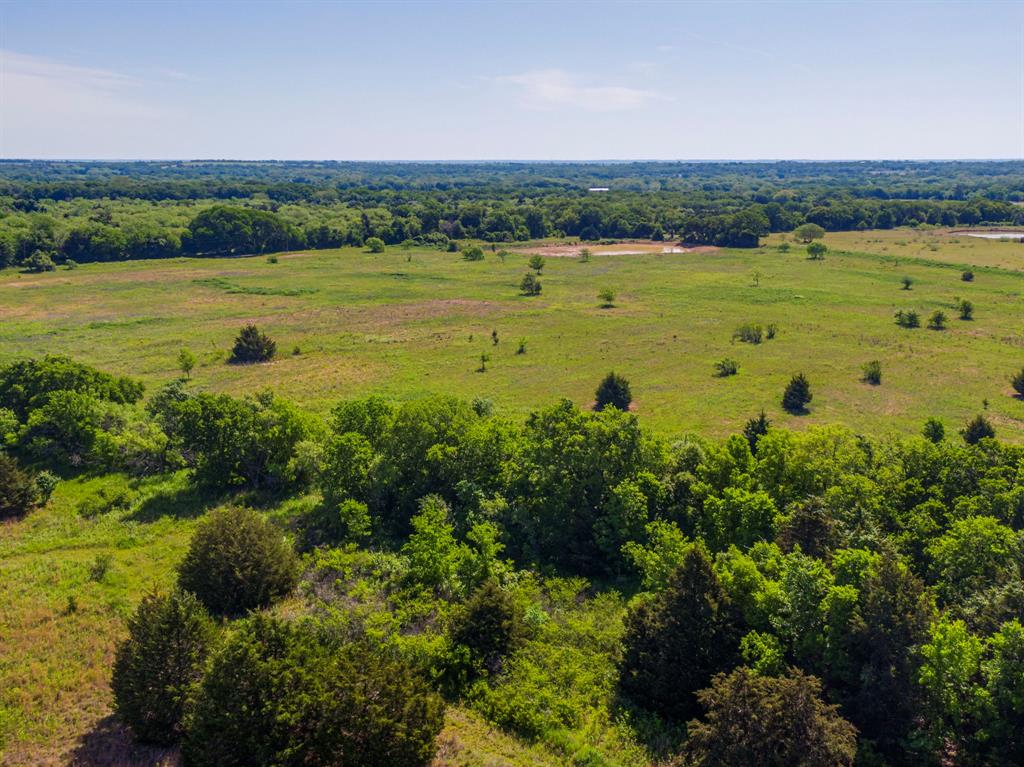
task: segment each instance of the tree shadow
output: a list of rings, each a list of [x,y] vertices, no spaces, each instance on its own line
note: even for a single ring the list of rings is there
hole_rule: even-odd
[[[68,758],[68,764],[74,767],[180,767],[181,763],[180,753],[177,748],[145,745],[135,743],[128,729],[112,714],[97,722],[91,730],[80,737]]]
[[[198,517],[225,500],[225,494],[212,491],[190,484],[184,486],[167,488],[158,490],[140,503],[128,517],[132,521],[148,523],[167,517],[175,519],[190,519]]]

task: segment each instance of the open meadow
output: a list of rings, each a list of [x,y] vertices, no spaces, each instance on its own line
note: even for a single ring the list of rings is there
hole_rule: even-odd
[[[777,424],[798,429],[810,424],[841,423],[868,434],[914,433],[933,415],[955,428],[986,406],[1001,437],[1016,442],[1024,435],[1024,404],[1012,398],[1009,377],[1019,369],[1024,343],[1024,245],[930,231],[894,230],[827,234],[829,252],[823,261],[811,261],[797,243],[780,252],[781,234],[759,249],[691,252],[623,254],[629,245],[594,247],[592,258],[547,257],[539,297],[521,296],[518,287],[530,254],[546,246],[518,247],[502,257],[489,250],[481,263],[431,249],[390,247],[380,255],[356,248],[283,254],[272,264],[266,258],[182,259],[82,265],[78,269],[31,275],[11,270],[0,272],[0,361],[49,353],[67,354],[104,369],[141,378],[152,390],[178,376],[176,357],[186,347],[199,359],[192,376],[197,387],[239,395],[267,388],[321,413],[339,400],[375,392],[401,401],[439,392],[492,399],[498,411],[520,416],[561,396],[587,407],[599,378],[612,369],[631,379],[636,409],[646,425],[668,435],[693,431],[714,437],[733,433],[762,407]],[[268,365],[240,366],[225,363],[235,334],[252,321],[278,342],[278,358]],[[814,396],[807,416],[789,416],[778,405],[784,385],[794,372],[806,373]],[[778,327],[776,338],[754,345],[732,340],[735,329],[747,323]],[[861,367],[873,359],[882,364],[882,385],[861,383]],[[892,318],[901,309],[920,313],[921,328],[903,330]],[[726,357],[739,363],[738,375],[716,379],[713,364]],[[946,330],[927,330],[927,319],[938,309],[948,317]],[[974,305],[974,320],[957,319],[957,302],[965,298]],[[614,307],[603,307],[597,293],[606,287],[615,291]],[[963,269],[973,269],[974,281],[961,281]]]

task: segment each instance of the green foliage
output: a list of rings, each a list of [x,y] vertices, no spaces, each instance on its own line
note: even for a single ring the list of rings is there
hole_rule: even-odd
[[[262,332],[253,324],[244,326],[236,338],[229,361],[236,364],[250,364],[270,361],[276,355],[276,343],[269,336]]]
[[[972,282],[974,279],[974,274],[972,270],[966,270],[961,273],[961,280],[965,282]]]
[[[484,251],[479,245],[469,245],[462,249],[461,253],[463,260],[473,262],[484,260]]]
[[[738,340],[745,343],[756,345],[761,343],[763,338],[763,329],[760,325],[752,324],[744,324],[735,330],[732,336],[733,341]]]
[[[901,277],[902,290],[910,290],[913,284],[913,280],[908,276]]]
[[[806,249],[809,260],[824,260],[828,248],[824,243],[818,242],[811,242]]]
[[[738,363],[729,358],[723,358],[723,359],[715,363],[715,373],[716,377],[729,377],[738,373]]]
[[[820,226],[813,223],[806,223],[796,228],[793,232],[794,237],[804,243],[809,243],[814,240],[824,237],[826,231]]]
[[[881,364],[877,359],[864,364],[862,371],[862,375],[861,380],[872,385],[880,385],[882,376],[882,369]]]
[[[773,634],[751,631],[743,637],[740,643],[740,654],[745,664],[758,674],[768,676],[779,676],[784,668],[784,651],[779,641]]]
[[[942,422],[935,418],[929,418],[926,422],[923,428],[923,434],[925,438],[934,443],[939,443],[945,438],[945,428]]]
[[[801,414],[807,412],[807,405],[811,402],[812,398],[809,384],[802,372],[793,377],[787,385],[782,398],[782,407],[787,411],[794,414]]]
[[[111,680],[115,710],[140,741],[172,745],[182,737],[185,710],[193,687],[200,679],[205,661],[217,638],[215,626],[195,596],[186,592],[172,592],[168,594],[151,593],[143,597],[135,613],[128,621],[128,637],[118,645]]]
[[[911,329],[920,327],[920,317],[916,310],[898,310],[894,315],[896,324],[907,329]]]
[[[739,640],[737,617],[730,601],[713,570],[706,550],[698,545],[689,548],[665,589],[648,601],[638,602],[627,615],[619,683],[623,693],[640,706],[675,722],[685,722],[697,712],[697,692],[707,685],[713,675],[729,667],[736,660]]]
[[[435,755],[435,739],[443,725],[444,705],[407,663],[357,643],[339,644],[318,637],[311,629],[256,614],[236,628],[213,658],[196,694],[196,700],[188,719],[183,754],[186,763],[200,767],[244,767],[263,764],[299,764],[332,767],[426,767]]]
[[[946,314],[940,310],[935,310],[929,318],[928,328],[934,330],[943,330],[946,328],[947,318]]]
[[[465,546],[458,542],[454,534],[454,527],[449,520],[450,508],[438,495],[428,495],[421,500],[419,513],[411,519],[412,533],[402,548],[402,552],[409,560],[408,578],[415,583],[435,589],[442,595],[450,596],[460,589],[459,573],[467,553]]]
[[[185,556],[178,568],[178,584],[181,589],[194,593],[210,612],[219,615],[241,615],[250,610],[266,607],[279,598],[288,594],[296,585],[299,573],[299,563],[292,548],[279,529],[252,510],[239,507],[228,507],[210,513],[197,527]]]
[[[757,454],[757,445],[760,438],[768,433],[771,423],[763,409],[757,417],[749,419],[744,426],[743,435],[747,439],[752,456]]]
[[[22,517],[39,503],[39,489],[34,477],[27,471],[21,468],[14,457],[0,449],[0,520]]]
[[[532,273],[528,273],[522,278],[519,289],[521,293],[528,296],[535,296],[540,294],[542,289],[540,280]]]
[[[449,632],[452,643],[468,649],[475,669],[492,677],[501,674],[503,662],[523,641],[525,630],[521,608],[516,603],[512,595],[502,589],[495,579],[489,578],[470,595],[466,603],[454,614]]]
[[[681,564],[689,548],[693,545],[676,524],[661,520],[656,520],[647,524],[645,529],[646,543],[635,541],[629,541],[623,545],[623,553],[641,575],[641,585],[645,590],[656,591],[666,588],[673,574]]]
[[[183,348],[179,351],[177,358],[178,368],[186,378],[190,378],[192,370],[194,369],[196,362],[195,356],[189,349]]]
[[[983,653],[983,640],[970,634],[962,621],[949,619],[943,616],[930,629],[929,641],[920,648],[922,659],[919,677],[929,715],[927,729],[934,751],[939,751],[948,739],[954,743],[958,733],[966,733],[966,726],[983,703],[983,693],[980,684],[980,666]]]
[[[1011,379],[1011,385],[1018,396],[1024,398],[1024,368],[1013,375]]]
[[[538,275],[541,273],[545,265],[545,261],[544,257],[538,254],[535,254],[530,257],[528,261],[528,266]]]
[[[962,299],[957,303],[958,315],[961,320],[968,321],[973,319],[974,306],[972,302],[966,299]]]
[[[51,272],[56,270],[56,265],[49,253],[37,249],[31,256],[24,261],[25,272],[36,273]]]
[[[601,308],[613,308],[616,296],[615,291],[609,287],[605,287],[598,291],[598,298],[601,302]]]
[[[595,403],[594,408],[599,411],[612,406],[622,411],[628,411],[632,398],[630,385],[628,380],[612,371],[600,383],[595,393]]]
[[[700,693],[700,703],[706,711],[704,719],[690,723],[688,750],[692,764],[702,767],[797,767],[852,767],[857,748],[856,728],[840,716],[838,707],[824,703],[820,680],[797,671],[778,677],[759,675],[741,667],[728,675],[718,674],[710,687]]]
[[[966,443],[972,445],[976,444],[983,439],[995,437],[995,429],[984,415],[978,414],[970,421],[966,425],[961,431],[961,435]]]
[[[68,391],[89,395],[96,399],[121,404],[131,404],[140,400],[145,389],[141,382],[125,377],[116,377],[72,360],[68,357],[48,355],[42,358],[14,361],[0,368],[0,407],[10,409],[23,423],[31,410],[41,407],[54,392]]]
[[[375,237],[368,237],[364,243],[365,247],[372,253],[378,254],[384,252],[385,248],[385,243],[381,238]]]
[[[972,594],[1020,575],[1023,550],[1020,537],[1013,529],[988,516],[972,516],[953,522],[946,533],[930,541],[928,552],[932,562],[931,573],[938,586],[938,593],[947,604],[961,602]]]

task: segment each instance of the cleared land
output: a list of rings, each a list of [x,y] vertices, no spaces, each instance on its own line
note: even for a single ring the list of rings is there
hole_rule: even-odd
[[[544,292],[535,298],[518,294],[528,255],[552,242],[512,253],[502,260],[489,250],[483,262],[465,262],[456,254],[394,248],[376,256],[354,248],[283,255],[275,265],[263,258],[151,261],[99,264],[39,275],[0,271],[0,360],[46,353],[66,353],[105,369],[140,377],[153,388],[177,376],[176,355],[186,346],[200,359],[193,376],[197,386],[239,394],[269,387],[322,413],[340,399],[376,392],[402,400],[439,392],[492,399],[499,409],[518,416],[564,395],[586,406],[599,379],[612,368],[632,379],[638,414],[659,432],[726,435],[763,407],[780,426],[841,422],[868,433],[916,432],[927,417],[938,416],[955,428],[985,404],[1001,436],[1015,441],[1024,436],[1024,404],[1011,397],[1008,379],[1024,362],[1024,244],[954,236],[944,231],[889,230],[827,235],[830,252],[823,262],[808,261],[801,245],[780,253],[777,235],[762,249],[610,256],[589,260],[549,258],[541,276]],[[279,359],[266,366],[233,366],[225,360],[238,327],[253,320],[278,341]],[[792,417],[778,405],[785,382],[798,370],[808,375],[814,395],[809,416]],[[755,346],[731,341],[733,331],[743,323],[777,324],[778,337]],[[882,386],[860,383],[861,365],[876,358],[883,364]],[[897,309],[916,309],[923,328],[905,331],[892,322]],[[713,364],[725,356],[740,363],[738,376],[714,378]],[[935,309],[949,316],[948,330],[934,332],[923,327]],[[959,297],[973,301],[976,319],[966,322],[956,318]],[[615,308],[601,308],[596,293],[607,286],[616,291]],[[973,283],[960,281],[963,267],[976,271]],[[477,372],[481,353],[489,355],[486,373]],[[900,290],[904,275],[914,280],[912,290]],[[516,354],[521,338],[527,353]]]

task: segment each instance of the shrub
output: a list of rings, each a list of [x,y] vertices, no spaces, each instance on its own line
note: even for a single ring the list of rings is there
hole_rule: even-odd
[[[820,680],[794,669],[789,675],[778,677],[764,676],[746,668],[739,668],[727,675],[721,673],[715,677],[711,687],[699,692],[699,701],[706,712],[704,720],[689,723],[688,751],[694,767],[797,765],[801,767],[852,767],[857,750],[856,728],[839,715],[837,706],[822,701]]]
[[[0,519],[19,517],[23,516],[36,506],[39,501],[39,488],[35,480],[30,473],[22,469],[14,458],[0,448]]]
[[[184,348],[179,351],[177,362],[179,369],[186,378],[190,378],[191,371],[193,370],[196,363],[196,359],[194,354],[189,350]]]
[[[1016,373],[1011,379],[1011,383],[1012,387],[1018,396],[1024,398],[1024,368],[1022,370]]]
[[[706,548],[699,544],[689,547],[665,588],[648,601],[639,602],[626,616],[619,684],[623,693],[639,706],[681,724],[697,713],[697,692],[706,686],[714,674],[731,666],[736,659],[739,639],[736,613],[714,570]]]
[[[335,644],[321,638],[308,628],[257,614],[243,623],[214,655],[196,694],[195,704],[189,716],[183,754],[186,763],[195,767],[244,767],[273,764],[330,767],[426,767],[433,758],[444,717],[444,703],[407,663],[361,644]]]
[[[529,296],[539,295],[541,292],[541,284],[539,279],[532,273],[527,273],[522,279],[520,285],[520,290],[522,294]]]
[[[961,434],[966,443],[971,445],[976,444],[983,438],[995,438],[995,432],[994,428],[988,420],[982,415],[978,414],[961,430]]]
[[[801,414],[806,412],[806,406],[812,401],[812,396],[808,382],[805,376],[801,373],[794,376],[786,387],[782,400],[782,405],[784,409],[793,414]]]
[[[546,263],[544,257],[536,253],[529,258],[528,263],[529,268],[533,270],[539,275],[542,271]]]
[[[811,223],[805,223],[795,229],[793,233],[794,237],[804,243],[808,243],[813,240],[822,238],[825,234],[825,230],[819,225]]]
[[[767,417],[765,411],[762,409],[758,417],[749,419],[744,427],[743,435],[747,440],[752,454],[756,456],[758,439],[767,434],[770,428],[771,421]]]
[[[468,649],[476,670],[494,676],[501,672],[502,662],[520,644],[524,637],[523,613],[510,595],[492,577],[476,589],[462,608],[454,614],[449,632],[452,642]]]
[[[908,276],[904,276],[901,280],[902,290],[910,290],[914,281]]]
[[[777,248],[779,252],[784,253],[788,253],[791,248],[790,243],[783,242]]]
[[[945,329],[947,321],[947,316],[940,310],[936,310],[929,318],[928,328],[934,330],[941,330]]]
[[[923,436],[930,441],[937,444],[943,440],[945,436],[945,428],[941,421],[935,418],[929,418],[925,423],[922,432]]]
[[[588,248],[582,248],[579,253],[579,258],[580,262],[585,263],[589,262],[591,258],[592,254],[591,250]]]
[[[738,371],[738,364],[733,359],[725,358],[715,363],[715,373],[716,377],[726,377],[736,375]]]
[[[196,529],[185,557],[178,569],[178,586],[195,594],[211,612],[220,615],[239,615],[251,610],[268,606],[276,599],[289,593],[298,582],[299,564],[293,549],[279,530],[253,510],[239,507],[229,507],[211,513]]]
[[[878,360],[874,360],[867,363],[863,366],[861,380],[866,383],[877,385],[881,384],[882,371],[881,364]]]
[[[22,422],[28,417],[29,411],[42,406],[54,392],[70,391],[89,395],[96,399],[121,404],[132,404],[141,399],[145,386],[139,381],[125,377],[115,377],[91,367],[77,362],[68,357],[49,355],[40,359],[17,360],[0,368],[0,408],[9,408]]]
[[[765,334],[766,338],[770,340],[775,338],[777,334],[777,324],[771,323],[766,327]]]
[[[364,246],[372,253],[383,253],[385,249],[385,244],[383,240],[377,237],[370,237],[365,240]]]
[[[824,243],[815,241],[808,244],[806,250],[808,255],[808,259],[813,260],[823,260],[828,249]]]
[[[974,272],[970,270],[966,270],[961,273],[961,280],[965,282],[972,282],[974,279]]]
[[[273,358],[276,352],[276,343],[265,334],[259,331],[255,325],[249,324],[242,329],[236,339],[229,362],[239,364],[257,363],[269,361]]]
[[[920,327],[920,319],[918,313],[914,310],[899,310],[894,315],[896,324],[904,328],[910,329]]]
[[[968,321],[973,319],[973,305],[971,301],[964,299],[958,302],[958,306],[959,318],[962,320]]]
[[[745,324],[736,329],[732,336],[732,341],[739,340],[742,342],[756,345],[761,343],[763,338],[763,329],[760,325],[752,324]]]
[[[608,407],[614,407],[622,411],[628,411],[632,399],[630,385],[627,379],[611,371],[600,383],[595,394],[595,410],[602,410]]]
[[[485,255],[483,249],[477,245],[469,245],[463,249],[461,253],[463,260],[472,262],[483,261]]]
[[[518,343],[516,354],[521,355],[526,353],[526,345],[527,341],[525,338],[521,338]]]
[[[40,250],[35,250],[24,262],[24,267],[27,272],[34,273],[51,272],[56,270],[56,265],[50,255]]]
[[[269,264],[276,264],[280,261],[277,255],[269,255],[265,261]]]
[[[128,621],[128,636],[117,648],[111,681],[115,710],[139,740],[168,745],[177,742],[182,734],[185,708],[192,686],[199,681],[206,658],[216,639],[216,627],[194,595],[178,591],[168,594],[153,593],[144,597],[135,613]]]
[[[610,288],[603,288],[598,293],[598,299],[602,302],[601,304],[602,308],[610,308],[614,307],[614,303],[616,296],[615,291]]]
[[[66,270],[73,270],[78,268],[79,264],[74,260],[69,258],[64,261],[64,266]]]

